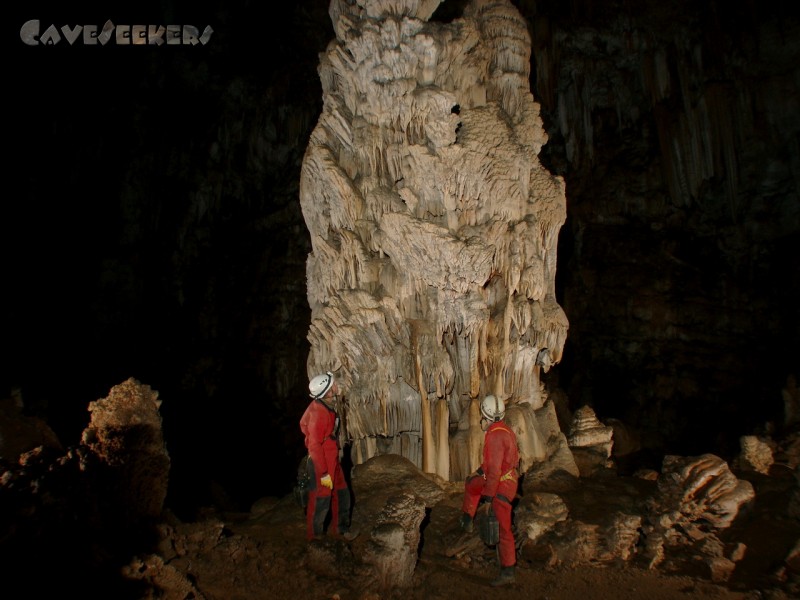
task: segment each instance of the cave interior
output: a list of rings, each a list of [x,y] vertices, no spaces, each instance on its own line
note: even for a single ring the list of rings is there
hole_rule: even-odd
[[[312,247],[298,201],[298,181],[306,144],[323,105],[316,62],[333,34],[326,0],[260,6],[242,0],[198,6],[175,1],[129,8],[87,3],[86,8],[40,3],[12,8],[15,26],[35,17],[44,23],[183,22],[216,30],[205,47],[24,46],[14,31],[11,66],[12,186],[2,207],[5,350],[0,393],[21,395],[26,414],[46,420],[66,447],[77,444],[89,418],[86,406],[131,376],[158,391],[166,443],[172,462],[168,505],[189,511],[209,503],[227,503],[245,509],[261,496],[288,494],[304,444],[297,424],[307,402],[310,311],[306,291],[306,257]],[[741,435],[768,433],[783,425],[782,391],[789,376],[800,376],[800,201],[798,24],[783,2],[646,2],[521,0],[514,3],[528,21],[533,44],[530,84],[549,137],[539,160],[567,183],[567,219],[559,234],[556,291],[570,324],[562,360],[543,377],[546,384],[565,391],[571,411],[590,404],[600,419],[621,419],[642,434],[641,464],[657,468],[663,456],[714,453],[729,461],[737,454]],[[448,23],[465,3],[446,1],[432,17]]]

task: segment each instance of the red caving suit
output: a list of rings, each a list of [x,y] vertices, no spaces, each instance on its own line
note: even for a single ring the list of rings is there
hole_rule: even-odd
[[[349,525],[350,494],[339,459],[339,447],[337,438],[339,421],[335,410],[321,399],[314,399],[309,404],[300,421],[300,427],[305,437],[305,444],[311,459],[309,468],[313,469],[307,509],[307,540],[323,534],[325,521],[329,510],[331,511],[331,533],[346,531]],[[321,485],[320,480],[325,474],[330,474],[333,481],[333,490]]]
[[[466,479],[462,510],[474,518],[481,496],[492,496],[492,508],[498,520],[499,528],[499,539],[498,548],[501,567],[510,567],[516,564],[515,539],[511,528],[512,512],[512,503],[518,490],[518,475],[519,453],[515,433],[502,421],[490,424],[485,434],[481,469],[484,475],[474,474]]]

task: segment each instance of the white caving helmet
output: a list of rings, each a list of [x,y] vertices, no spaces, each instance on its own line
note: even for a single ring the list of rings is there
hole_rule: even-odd
[[[493,395],[488,395],[482,400],[480,408],[484,418],[490,422],[496,422],[502,420],[505,414],[505,403],[500,399]]]
[[[314,377],[310,380],[309,387],[310,397],[317,399],[324,397],[327,392],[331,389],[334,384],[334,379],[333,375],[329,370],[325,374],[321,374]]]

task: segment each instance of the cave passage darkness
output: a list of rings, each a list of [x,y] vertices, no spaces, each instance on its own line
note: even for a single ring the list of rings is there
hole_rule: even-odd
[[[0,395],[19,387],[28,413],[45,418],[66,446],[76,445],[90,417],[85,407],[131,376],[159,391],[172,472],[169,505],[188,509],[212,502],[244,509],[261,496],[288,494],[303,447],[297,424],[306,404],[309,309],[305,295],[305,258],[311,247],[299,208],[297,185],[305,144],[323,105],[316,60],[333,35],[325,0],[254,7],[251,2],[133,4],[129,7],[88,3],[79,8],[49,2],[12,7],[4,41],[10,61],[11,178],[1,210],[4,349]],[[538,90],[535,63],[531,78],[550,139],[540,157],[546,168],[567,180],[568,218],[559,240],[558,295],[572,324],[563,362],[551,374],[569,394],[572,409],[591,402],[599,416],[622,418],[665,434],[649,446],[655,454],[715,452],[728,459],[736,452],[737,438],[781,417],[780,390],[787,374],[800,368],[800,286],[797,193],[792,177],[778,177],[731,227],[759,231],[758,245],[738,248],[741,262],[733,268],[719,258],[722,241],[690,206],[675,207],[657,230],[640,213],[626,220],[614,213],[613,188],[657,153],[637,147],[652,131],[600,127],[606,116],[595,110],[597,130],[594,164],[569,159],[551,90]],[[46,24],[184,23],[216,30],[206,47],[24,46],[18,28],[32,17]],[[612,12],[630,10],[624,2],[515,2],[531,22],[534,35],[581,26],[603,27]],[[617,307],[649,303],[699,315],[671,340],[662,339],[665,323],[653,318],[649,340],[642,322],[634,332]],[[704,329],[721,307],[710,304],[700,290],[725,288],[730,334],[720,337]],[[701,2],[700,16],[727,9],[739,19],[749,3]],[[773,165],[799,165],[797,144],[775,150]],[[678,268],[659,277],[643,255],[667,256]],[[445,2],[435,17],[445,21],[460,13],[463,2]],[[731,35],[740,39],[757,28],[739,20]],[[706,183],[711,204],[721,183],[713,178]],[[645,8],[629,17],[648,22]],[[665,185],[653,203],[664,205]]]

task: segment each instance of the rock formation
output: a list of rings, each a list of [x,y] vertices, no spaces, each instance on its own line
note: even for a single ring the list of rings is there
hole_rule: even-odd
[[[475,0],[467,5],[462,17],[446,24],[429,21],[439,0],[353,1],[332,0],[329,13],[337,35],[319,60],[325,106],[310,139],[302,167],[299,197],[313,247],[307,262],[308,299],[311,309],[309,374],[331,369],[343,384],[346,433],[355,465],[384,453],[401,454],[426,472],[457,481],[478,465],[481,439],[477,402],[488,393],[500,396],[513,408],[509,420],[520,436],[525,467],[555,452],[564,443],[552,404],[548,402],[539,374],[560,361],[569,323],[555,297],[557,235],[566,217],[565,183],[542,167],[537,157],[547,139],[529,83],[531,43],[526,22],[510,2]]]
[[[121,511],[118,516],[121,522],[136,526],[152,523],[161,516],[167,494],[170,466],[170,459],[165,446],[159,410],[161,402],[156,391],[131,378],[112,388],[108,397],[90,403],[88,409],[91,414],[90,424],[83,432],[81,442],[91,460],[91,468],[97,471],[97,479],[102,482],[98,493],[102,505]]]
[[[170,460],[163,435],[158,392],[134,379],[129,379],[111,389],[107,397],[89,403],[90,423],[84,430],[79,444],[64,449],[41,436],[41,428],[30,428],[16,440],[18,447],[37,446],[16,456],[4,455],[0,461],[0,559],[10,572],[25,582],[27,592],[36,597],[38,590],[48,590],[56,586],[65,589],[79,589],[90,598],[96,592],[110,593],[112,583],[105,578],[109,569],[113,581],[118,575],[112,571],[134,554],[149,548],[158,537],[156,528],[162,519],[170,472]]]
[[[610,466],[609,459],[612,452],[614,431],[612,426],[605,425],[599,421],[593,409],[588,406],[583,406],[575,411],[568,436],[568,444],[582,475],[590,475],[596,470]]]
[[[307,544],[304,534],[304,517],[291,496],[261,499],[248,514],[222,513],[210,506],[190,522],[182,522],[162,505],[170,466],[161,429],[157,393],[132,378],[113,388],[108,397],[90,403],[91,421],[78,445],[63,454],[42,445],[0,465],[0,557],[33,596],[52,595],[52,589],[81,591],[88,597],[228,598],[261,598],[265,589],[280,596],[319,597],[382,596],[402,590],[412,597],[429,597],[426,577],[437,571],[476,583],[484,572],[496,570],[494,549],[484,545],[477,533],[463,534],[458,526],[464,484],[422,471],[407,458],[390,453],[372,457],[351,470],[354,494],[353,525],[361,534],[353,541],[333,534]],[[797,471],[758,473],[749,468],[737,474],[718,456],[666,457],[655,479],[617,476],[613,468],[594,469],[585,477],[563,456],[592,447],[563,445],[550,460],[535,463],[525,474],[524,484],[514,509],[521,577],[535,574],[537,584],[544,573],[562,567],[571,570],[625,564],[666,572],[693,572],[700,578],[727,585],[745,580],[763,589],[796,594],[800,587]],[[608,432],[593,419],[590,410],[578,410],[576,422],[590,425],[570,438],[573,442],[599,440],[606,458]],[[796,468],[797,436],[773,441],[781,463]],[[44,568],[53,578],[36,580],[34,573]],[[39,436],[33,429],[28,440],[18,440],[24,446]],[[762,561],[774,570],[765,575]]]

